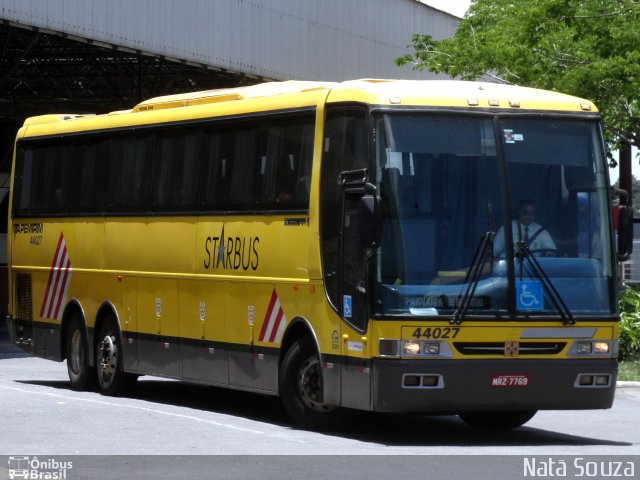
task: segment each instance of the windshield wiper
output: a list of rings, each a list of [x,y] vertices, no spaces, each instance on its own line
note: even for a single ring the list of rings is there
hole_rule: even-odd
[[[520,280],[522,280],[523,267],[522,264],[526,260],[530,268],[530,271],[541,283],[555,309],[559,312],[563,320],[563,324],[568,325],[572,325],[576,323],[574,317],[561,296],[557,290],[553,285],[550,279],[541,266],[525,242],[521,240],[515,243],[516,250],[514,255],[520,262]]]
[[[487,258],[491,260],[490,264],[492,267],[493,253],[493,243],[495,235],[492,225],[492,210],[490,202],[487,202],[488,220],[488,229],[486,233],[480,240],[464,282],[466,286],[464,293],[458,296],[456,302],[458,304],[457,308],[449,322],[451,324],[460,325],[473,300],[473,297],[481,276],[483,268],[487,261]]]

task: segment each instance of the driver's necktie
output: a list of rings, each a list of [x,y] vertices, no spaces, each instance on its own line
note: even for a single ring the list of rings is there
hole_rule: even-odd
[[[528,246],[529,244],[529,239],[530,241],[529,234],[529,227],[527,226],[525,226],[524,239],[525,244]]]

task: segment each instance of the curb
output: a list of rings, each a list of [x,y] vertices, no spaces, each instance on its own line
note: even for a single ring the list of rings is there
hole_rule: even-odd
[[[618,381],[616,384],[616,388],[640,388],[640,382],[638,381]]]

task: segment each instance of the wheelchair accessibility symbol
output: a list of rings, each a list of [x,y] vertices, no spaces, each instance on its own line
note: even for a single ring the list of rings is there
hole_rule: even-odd
[[[544,310],[544,303],[542,287],[541,283],[538,281],[518,281],[517,279],[516,284],[517,309],[527,311]]]

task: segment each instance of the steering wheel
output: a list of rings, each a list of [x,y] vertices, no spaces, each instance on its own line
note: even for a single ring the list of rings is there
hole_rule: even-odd
[[[559,249],[547,248],[541,248],[537,249],[531,250],[531,254],[535,256],[548,257],[567,257],[566,253]]]

